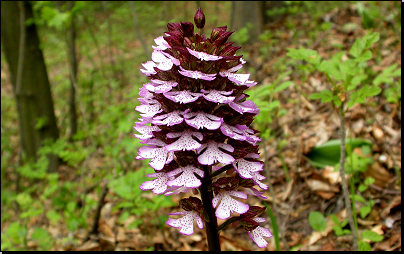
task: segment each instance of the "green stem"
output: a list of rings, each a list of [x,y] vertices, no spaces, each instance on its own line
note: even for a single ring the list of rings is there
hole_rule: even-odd
[[[205,210],[205,214],[209,217],[207,221],[205,217],[205,226],[207,235],[208,247],[210,251],[221,251],[220,247],[219,236],[217,228],[217,219],[212,204],[213,195],[212,190],[209,191],[208,189],[211,184],[211,167],[207,166],[204,167],[205,175],[201,180],[202,183],[200,189],[201,196],[203,205]]]

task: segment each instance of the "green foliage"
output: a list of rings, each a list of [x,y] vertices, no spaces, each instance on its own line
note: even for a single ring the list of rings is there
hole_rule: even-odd
[[[373,55],[370,49],[372,45],[379,41],[380,35],[376,32],[371,32],[366,34],[363,38],[356,40],[349,51],[349,54],[354,58],[342,61],[342,56],[344,56],[344,52],[340,52],[331,57],[330,60],[322,60],[317,51],[309,49],[293,49],[289,48],[288,56],[294,59],[306,61],[314,66],[318,70],[324,73],[332,85],[333,89],[327,89],[310,95],[309,99],[321,99],[322,103],[331,102],[338,107],[342,104],[340,103],[347,101],[348,108],[351,108],[355,103],[364,104],[367,98],[378,95],[383,90],[376,84],[366,84],[357,90],[358,85],[367,78],[367,76],[364,69],[366,62],[372,59]]]
[[[250,23],[247,23],[244,27],[240,28],[237,32],[232,35],[232,40],[237,43],[237,44],[242,45],[246,43],[247,43],[250,38],[249,33],[250,30],[254,28],[254,25]]]
[[[331,213],[330,218],[333,221],[335,225],[333,226],[332,227],[333,230],[336,235],[336,236],[340,236],[347,235],[351,234],[351,230],[347,229],[344,229],[344,227],[348,224],[348,220],[343,220],[345,221],[340,222],[337,216]]]
[[[250,100],[254,101],[260,110],[260,114],[256,116],[254,123],[257,125],[257,129],[261,132],[260,136],[264,139],[269,139],[270,135],[270,125],[275,117],[277,117],[285,113],[285,112],[281,110],[281,105],[280,101],[275,99],[275,95],[288,88],[288,87],[294,83],[291,81],[287,81],[281,82],[284,78],[291,74],[292,71],[287,71],[289,72],[282,73],[273,83],[260,85],[246,91],[246,93],[250,96]]]
[[[362,237],[363,238],[369,240],[373,242],[381,242],[384,238],[384,237],[380,235],[373,231],[369,230],[364,230],[361,235]]]
[[[115,206],[113,210],[121,209],[122,208],[125,210],[122,214],[119,220],[122,222],[128,218],[130,214],[134,214],[139,216],[151,212],[156,211],[163,207],[169,207],[177,205],[171,200],[171,197],[162,195],[154,196],[152,200],[146,198],[142,196],[142,190],[138,187],[144,182],[150,180],[145,174],[154,172],[152,168],[148,167],[146,168],[142,168],[134,172],[130,172],[123,176],[119,178],[112,180],[108,185],[114,193],[124,200]],[[131,226],[137,226],[141,221],[140,219],[136,224]]]
[[[325,230],[327,225],[327,221],[323,214],[317,211],[311,211],[308,217],[309,221],[310,224],[313,229],[319,232],[321,232]]]
[[[341,146],[341,139],[336,139],[334,140],[330,140],[324,143],[313,148],[306,156],[314,166],[322,168],[328,165],[330,166],[334,166],[338,169],[338,164],[340,160]],[[372,142],[368,140],[359,138],[350,139],[346,140],[346,153],[349,157],[352,153],[354,156],[358,156],[356,154],[351,152],[354,148],[359,147],[368,147],[372,146]],[[355,164],[350,168],[358,169],[358,162],[359,161],[355,160]],[[362,163],[361,166],[365,163]]]

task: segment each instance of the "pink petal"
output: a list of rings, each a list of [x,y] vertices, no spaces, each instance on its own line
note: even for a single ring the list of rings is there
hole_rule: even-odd
[[[140,105],[135,108],[135,110],[141,113],[140,115],[144,117],[151,117],[158,113],[162,112],[161,105],[157,100],[150,100],[150,104],[148,105]]]
[[[160,125],[172,126],[178,124],[180,124],[183,120],[183,118],[179,115],[183,113],[182,112],[178,110],[176,110],[169,113],[163,115],[157,116],[155,116],[152,122],[153,124]]]
[[[190,130],[185,130],[185,131],[178,133],[168,133],[167,136],[168,138],[177,137],[178,134],[180,137],[178,140],[165,147],[168,151],[180,151],[189,150],[187,151],[193,150],[198,148],[202,145],[192,138],[193,136],[197,138],[202,142],[203,136],[200,132],[194,132]]]
[[[226,91],[210,90],[206,91],[203,89],[200,90],[204,93],[202,96],[207,100],[212,102],[223,103],[224,103],[226,104],[231,102],[236,98],[232,96],[229,97],[223,95],[225,94],[228,95],[232,93],[234,91],[226,92]],[[206,93],[206,95],[204,94]]]
[[[166,222],[166,224],[172,227],[176,228],[180,228],[180,233],[184,234],[185,235],[192,235],[194,231],[193,226],[193,221],[196,220],[198,226],[201,230],[203,227],[203,223],[201,224],[202,221],[197,212],[193,211],[186,211],[182,214],[186,215],[184,217],[177,219],[173,219],[169,218]],[[175,213],[170,213],[173,214]]]
[[[157,93],[164,93],[169,91],[174,87],[178,85],[178,82],[172,80],[170,81],[164,81],[153,79],[155,80],[151,80],[152,84],[154,87],[155,88],[151,88]]]
[[[169,186],[174,186],[181,187],[181,186],[189,188],[196,188],[200,187],[201,183],[201,181],[194,175],[197,174],[203,178],[204,174],[204,171],[191,165],[189,165],[185,167],[178,168],[166,174],[170,177],[174,176],[178,174],[182,174],[181,175],[174,179],[167,182],[168,187]]]
[[[148,126],[140,123],[136,123],[136,126],[133,128],[136,130],[143,135],[135,134],[135,138],[136,137],[140,139],[145,139],[152,138],[153,136],[153,131],[158,131],[162,130],[158,127],[156,126]]]
[[[184,104],[196,101],[196,100],[202,95],[198,93],[194,93],[189,91],[184,90],[182,91],[176,91],[164,93],[163,94],[165,97],[175,102],[184,103]]]
[[[217,206],[219,200],[220,200],[220,204],[217,208],[215,213],[218,218],[224,220],[230,217],[230,212],[238,212],[236,213],[242,214],[248,211],[249,209],[249,205],[236,200],[231,197],[230,195],[236,196],[242,198],[247,198],[246,194],[242,192],[232,191],[228,191],[226,192],[221,192],[216,195],[212,200],[212,204],[214,208],[215,207]]]
[[[272,237],[272,235],[268,229],[258,226],[253,230],[248,232],[249,237],[256,243],[258,247],[263,248],[267,246],[268,244],[264,238],[262,237]]]
[[[248,161],[243,158],[239,158],[241,159],[238,159],[233,162],[233,166],[240,176],[240,177],[249,179],[253,178],[252,172],[261,171],[263,170],[263,164],[259,162],[252,161]]]
[[[136,158],[143,159],[148,159],[152,158],[152,159],[149,163],[149,165],[153,168],[157,170],[159,170],[163,169],[164,165],[169,163],[173,160],[174,156],[174,152],[169,152],[163,147],[147,146],[146,146],[139,148],[138,154],[140,155]]]
[[[157,177],[157,178],[151,181],[147,181],[140,185],[139,188],[143,190],[148,190],[152,189],[152,192],[156,194],[161,194],[165,192],[167,188],[167,186],[166,184],[169,179],[169,178],[165,172],[157,172],[159,173],[152,174],[148,174],[147,176],[151,175],[155,175],[152,177]]]
[[[220,128],[220,129],[224,135],[225,135],[233,139],[242,141],[246,140],[246,138],[242,131],[238,128],[234,126],[229,125],[223,122]]]
[[[209,140],[206,145],[206,146],[201,147],[197,150],[198,154],[206,147],[207,147],[206,151],[198,156],[198,162],[204,165],[211,165],[216,163],[217,161],[221,163],[226,165],[233,162],[234,158],[230,155],[218,149],[219,144],[222,148],[224,148],[230,152],[234,152],[234,149],[231,145],[227,144],[216,143],[215,141]],[[222,146],[225,145],[227,146]]]
[[[153,49],[160,50],[164,50],[168,48],[171,48],[168,43],[164,40],[163,36],[161,36],[154,39],[154,40],[157,45],[157,48],[156,46],[152,46]]]
[[[223,119],[214,115],[209,114],[202,112],[191,112],[184,114],[185,122],[189,125],[197,129],[205,128],[210,130],[214,130],[219,128],[223,121]]]
[[[210,54],[203,52],[195,51],[191,49],[187,48],[188,52],[192,55],[203,61],[214,61],[222,59],[224,57],[220,56],[210,55]]]
[[[142,66],[146,69],[140,69],[140,71],[148,76],[152,75],[153,73],[153,75],[157,73],[154,69],[154,67],[158,67],[157,66],[153,61],[147,61],[146,63],[142,63]]]
[[[205,80],[210,81],[215,79],[216,74],[206,74],[199,71],[195,71],[187,70],[183,69],[180,65],[179,68],[182,69],[178,71],[179,73],[187,77],[189,77],[195,79],[201,79]]]

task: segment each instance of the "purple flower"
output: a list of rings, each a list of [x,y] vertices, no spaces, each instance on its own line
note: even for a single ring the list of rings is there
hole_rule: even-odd
[[[190,54],[194,56],[203,61],[214,61],[219,60],[223,58],[222,56],[217,56],[208,54],[204,52],[201,52],[197,51],[187,48],[186,48]]]
[[[267,229],[259,226],[254,229],[248,232],[249,237],[256,243],[258,247],[263,248],[267,246],[268,244],[264,238],[264,237],[268,237],[268,238],[272,237],[272,235],[270,231]],[[257,217],[252,219],[258,223],[267,221],[265,219],[260,217]]]
[[[139,156],[135,157],[138,159],[148,159],[152,158],[152,159],[149,163],[149,165],[153,168],[157,170],[159,170],[163,169],[164,165],[170,163],[174,158],[174,153],[168,151],[163,147],[150,146],[148,147],[141,147],[139,150]]]
[[[164,93],[163,95],[167,98],[175,102],[184,103],[184,104],[196,101],[201,95],[200,93],[194,93],[189,91],[183,90],[185,91],[176,91]]]
[[[178,71],[180,74],[190,78],[196,79],[200,79],[204,80],[211,81],[215,79],[216,74],[208,74],[198,71],[187,70],[183,69],[180,65],[180,71]]]
[[[214,115],[209,114],[202,112],[189,112],[184,114],[185,121],[188,125],[193,127],[197,129],[205,128],[210,130],[214,130],[219,128],[223,121],[223,119]]]
[[[229,152],[233,152],[235,150],[234,149],[231,145],[222,143],[218,143],[212,140],[209,140],[206,144],[202,144],[197,150],[197,153],[200,154],[198,158],[198,162],[203,165],[212,165],[216,163],[217,162],[219,162],[223,164],[228,164],[233,162],[234,158],[230,155],[218,149],[221,148]],[[204,151],[203,153],[201,154],[202,151]],[[206,148],[205,152],[204,150]]]
[[[152,121],[153,124],[159,125],[163,125],[170,126],[179,124],[183,121],[183,117],[180,116],[184,113],[178,110],[176,110],[169,113],[157,116],[154,117]]]
[[[169,186],[184,187],[191,188],[196,188],[200,187],[201,183],[201,181],[194,175],[196,174],[200,176],[202,179],[204,176],[204,171],[192,165],[188,165],[188,166],[175,169],[176,170],[170,171],[167,175],[168,177],[172,177],[181,174],[181,175],[174,179],[167,182],[168,187]]]
[[[152,189],[152,192],[156,194],[160,194],[164,193],[167,189],[167,184],[166,184],[169,179],[166,172],[156,172],[158,173],[147,174],[147,177],[157,177],[157,178],[151,181],[147,181],[140,185],[139,188],[143,190],[148,190]]]
[[[178,85],[178,83],[174,81],[166,81],[156,80],[152,80],[151,79],[152,83],[148,83],[144,85],[144,89],[145,87],[148,91],[158,93],[164,93],[169,91],[174,87]]]
[[[232,196],[244,199],[247,199],[247,195],[245,193],[237,191],[227,191],[223,192],[219,192],[212,200],[212,203],[213,207],[217,207],[215,215],[222,220],[226,219],[230,217],[230,212],[236,212],[240,214],[242,214],[248,211],[249,207],[249,205],[236,200],[231,197]],[[217,206],[219,202],[220,200],[220,203],[218,207]]]
[[[141,69],[140,71],[148,76],[152,75],[153,74],[154,74],[158,73],[154,70],[155,69],[153,68],[157,66],[153,61],[149,61],[143,64],[142,62],[142,66],[146,69]]]
[[[171,48],[168,43],[164,40],[163,36],[160,36],[154,39],[154,40],[157,45],[157,48],[156,46],[152,46],[153,49],[158,50],[164,50],[168,48]]]
[[[192,138],[195,137],[201,141],[202,141],[203,137],[203,135],[199,132],[195,132],[188,129],[182,132],[170,133],[166,134],[168,138],[179,138],[178,140],[165,147],[168,151],[176,151],[193,150],[197,149],[202,146],[201,145],[201,144],[196,141],[196,140]]]
[[[232,42],[227,42],[232,32],[228,32],[226,27],[215,28],[212,32],[210,38],[201,33],[205,23],[205,16],[199,7],[194,19],[198,31],[194,33],[194,26],[191,22],[169,23],[163,36],[155,37],[151,61],[143,62],[141,71],[150,79],[139,89],[140,105],[135,108],[141,116],[134,128],[139,134],[134,134],[145,145],[139,149],[136,158],[140,160],[151,159],[149,163],[155,172],[146,176],[155,178],[140,185],[140,189],[167,196],[191,191],[195,195],[199,195],[206,202],[206,186],[213,196],[208,198],[209,202],[203,204],[198,197],[181,198],[180,207],[185,211],[170,214],[184,216],[178,219],[169,219],[165,224],[179,229],[182,234],[189,235],[193,233],[193,221],[196,220],[198,227],[203,229],[203,221],[214,215],[204,209],[215,209],[214,214],[221,219],[229,219],[232,213],[240,214],[238,221],[249,233],[250,237],[260,246],[267,246],[263,238],[271,234],[267,230],[258,226],[258,222],[262,221],[259,217],[255,218],[265,208],[251,207],[235,198],[247,199],[248,194],[265,199],[264,193],[254,187],[255,185],[265,191],[269,187],[260,181],[266,178],[259,173],[263,170],[263,163],[259,160],[257,131],[251,126],[255,115],[259,114],[259,109],[252,101],[246,100],[248,96],[243,91],[257,83],[250,80],[250,74],[237,73],[246,62],[235,53],[241,47],[234,47]],[[221,173],[225,173],[230,177],[225,177]]]
[[[205,91],[204,89],[201,89],[201,92],[203,92],[203,94],[202,96],[207,100],[213,102],[222,103],[227,104],[231,102],[236,98],[232,96],[230,96],[228,97],[224,95],[229,95],[233,93],[233,91],[227,91],[229,92],[224,91],[212,90]]]
[[[195,220],[199,228],[202,229],[203,227],[203,222],[199,215],[196,211],[183,211],[179,212],[169,213],[169,215],[184,215],[182,218],[176,219],[169,218],[166,222],[166,224],[172,227],[176,228],[180,228],[180,233],[186,235],[192,235],[194,231],[194,226],[193,221]]]

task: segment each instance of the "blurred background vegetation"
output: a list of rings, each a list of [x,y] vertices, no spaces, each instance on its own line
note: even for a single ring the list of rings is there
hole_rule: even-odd
[[[248,63],[241,71],[250,75],[260,84],[249,92],[261,110],[261,117],[256,120],[256,127],[266,141],[279,137],[271,131],[279,126],[275,119],[287,112],[275,95],[295,84],[288,76],[306,79],[310,70],[303,67],[298,70],[292,68],[293,61],[285,57],[286,49],[280,47],[287,38],[289,44],[315,48],[324,43],[324,37],[342,20],[335,20],[335,12],[344,9],[360,19],[360,23],[346,22],[342,27],[343,33],[355,35],[356,31],[370,29],[381,32],[381,39],[389,38],[391,30],[401,39],[401,7],[399,2],[345,2],[267,1],[263,2],[247,1],[138,1],[134,2],[114,1],[34,1],[10,4],[2,1],[1,90],[1,218],[2,250],[63,250],[74,249],[99,230],[100,210],[104,203],[113,200],[112,212],[118,215],[117,223],[128,228],[139,228],[147,218],[157,228],[164,228],[168,213],[157,211],[178,206],[171,197],[152,195],[140,195],[139,185],[147,179],[146,174],[154,171],[145,162],[135,160],[140,143],[134,136],[133,127],[139,116],[136,110],[139,88],[149,80],[139,71],[141,64],[149,60],[155,38],[164,34],[168,22],[193,21],[194,12],[200,5],[206,17],[205,33],[208,37],[214,27],[227,25],[235,32],[229,40],[244,48],[238,52]],[[24,94],[25,87],[36,96],[38,86],[26,87],[24,71],[39,71],[34,68],[40,65],[27,55],[23,64],[19,63],[21,35],[19,20],[24,20],[26,28],[36,26],[39,48],[43,55],[51,95],[56,127],[51,134],[45,135],[53,121],[44,113],[38,113],[23,125],[24,120],[44,97],[39,97],[36,102],[29,101],[30,94]],[[397,98],[397,90],[402,88],[385,82],[385,97],[401,106],[401,97]],[[31,30],[27,29],[25,35],[25,54],[29,54],[33,42]],[[15,18],[16,23],[3,22],[3,17]],[[337,51],[347,45],[335,43],[332,47]],[[22,143],[23,134],[26,140],[34,140],[37,144]],[[280,150],[288,138],[282,137],[284,141],[278,143]],[[7,37],[11,30],[15,30],[16,37]],[[269,79],[271,83],[266,86],[260,86]],[[380,62],[382,58],[380,51],[376,58]],[[375,71],[370,77],[376,77],[379,72]],[[14,48],[13,56],[7,49]],[[143,248],[153,250],[153,245]],[[270,62],[276,56],[278,61]],[[285,30],[293,31],[286,35]]]

